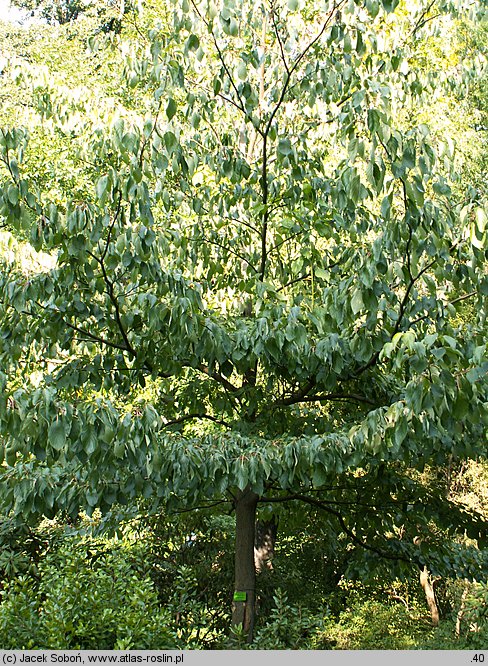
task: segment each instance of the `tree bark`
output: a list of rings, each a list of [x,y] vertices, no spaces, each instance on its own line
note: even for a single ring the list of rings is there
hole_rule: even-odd
[[[255,574],[254,551],[256,508],[259,496],[247,489],[239,493],[235,501],[236,523],[235,564],[235,579],[232,621],[233,626],[241,625],[248,643],[252,642],[253,636],[255,613]]]
[[[265,521],[258,520],[256,523],[254,550],[255,568],[257,573],[261,572],[264,568],[273,569],[271,560],[273,559],[277,532],[277,523],[274,516],[271,520]]]
[[[464,589],[461,598],[460,607],[457,614],[456,621],[455,632],[458,639],[461,634],[461,623],[463,619],[465,610],[466,602],[466,598],[468,593],[469,587],[469,583],[466,581]]]
[[[432,623],[434,626],[438,626],[439,622],[439,612],[433,588],[429,578],[429,572],[426,566],[424,569],[420,571],[420,582],[424,591],[429,608],[431,613]]]

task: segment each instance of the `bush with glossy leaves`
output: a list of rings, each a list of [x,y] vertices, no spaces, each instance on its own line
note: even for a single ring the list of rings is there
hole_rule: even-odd
[[[109,548],[101,542],[83,539],[61,547],[58,551],[48,555],[39,565],[39,579],[22,576],[9,583],[2,592],[0,607],[0,631],[4,649],[165,649],[177,647],[177,638],[171,627],[171,613],[160,607],[153,583],[134,566],[131,555],[125,547]]]

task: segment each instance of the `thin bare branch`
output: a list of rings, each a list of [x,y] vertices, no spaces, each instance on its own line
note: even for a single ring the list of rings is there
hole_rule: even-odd
[[[376,407],[377,405],[375,401],[363,395],[355,393],[332,393],[320,395],[320,394],[307,395],[306,393],[301,392],[277,401],[273,405],[273,407],[282,406],[287,406],[302,403],[338,401],[350,401],[368,404]]]
[[[115,293],[114,284],[108,276],[103,260],[88,250],[87,254],[93,258],[99,263],[102,273],[104,281],[107,287],[107,292],[114,309],[117,326],[123,339],[127,349],[134,357],[138,355],[129,340],[127,333],[122,323],[120,309],[116,294]]]
[[[285,70],[289,77],[290,71],[286,58],[284,50],[284,46],[280,35],[278,26],[276,20],[276,16],[274,7],[272,7],[271,12],[271,16],[274,30],[279,46],[282,60]]]
[[[219,59],[238,100],[238,104],[234,105],[246,116],[248,116],[244,103],[230,71],[226,63],[221,49],[218,43],[218,41],[212,29],[209,29],[213,41],[219,57]],[[192,1],[192,5],[196,13],[205,25],[209,28],[209,22],[204,18],[193,0]]]
[[[448,302],[448,305],[452,305],[456,303],[460,302],[478,295],[478,291],[473,291],[458,297]]]
[[[62,319],[63,323],[69,328],[73,330],[88,339],[111,348],[112,348],[127,352],[133,356],[133,352],[124,345],[117,343],[111,341],[101,337],[73,324],[72,324],[64,319]]]
[[[219,372],[210,370],[208,366],[201,364],[196,369],[215,381],[222,385],[230,394],[235,394],[239,389],[235,386],[220,373]]]
[[[441,15],[438,13],[428,18],[427,15],[432,8],[436,2],[436,0],[432,0],[427,7],[422,13],[409,34],[408,37],[414,36],[416,32],[428,22],[436,18]]]
[[[191,242],[195,243],[199,243],[204,242],[221,248],[222,249],[227,251],[240,259],[246,263],[253,271],[257,272],[255,267],[245,256],[229,247],[229,246],[214,240],[211,240],[203,236],[202,239],[190,239]]]
[[[119,191],[119,195],[116,212],[111,223],[108,231],[107,238],[104,249],[100,258],[102,263],[103,262],[107,254],[112,234],[116,223],[121,211],[122,193],[123,192]]]
[[[175,425],[186,422],[186,421],[196,419],[206,419],[229,428],[231,428],[230,424],[223,420],[217,418],[210,415],[198,413],[191,413],[178,418],[173,420],[167,421],[164,425],[165,427]]]
[[[298,278],[293,279],[284,285],[283,285],[276,290],[278,292],[282,291],[290,286],[299,282],[302,281],[306,280],[310,278],[310,273],[307,273],[302,276],[296,277]]]
[[[365,549],[375,553],[382,558],[390,560],[410,562],[413,561],[409,558],[400,554],[388,553],[375,546],[372,546],[371,543],[361,540],[346,524],[340,512],[330,507],[330,506],[315,498],[299,494],[289,496],[288,500],[298,500],[315,507],[334,516],[338,521],[345,534],[347,534],[355,544]]]
[[[177,509],[173,510],[173,513],[178,514],[187,513],[192,512],[196,510],[203,510],[215,507],[216,506],[224,504],[229,504],[230,500],[217,500],[217,501],[201,505],[183,509]]]

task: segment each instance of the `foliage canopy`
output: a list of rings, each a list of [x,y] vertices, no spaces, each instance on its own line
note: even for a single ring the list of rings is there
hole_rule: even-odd
[[[270,509],[278,501],[300,501],[326,512],[354,543],[385,557],[474,576],[484,568],[483,552],[473,549],[472,559],[446,554],[432,533],[431,520],[452,534],[465,531],[482,546],[486,523],[419,484],[410,471],[484,453],[487,420],[486,265],[486,214],[479,190],[452,185],[453,146],[412,121],[414,108],[439,95],[460,76],[456,56],[447,71],[431,71],[420,55],[432,30],[443,30],[450,3],[399,3],[394,0],[314,3],[182,2],[149,6],[123,38],[110,33],[105,40],[125,56],[113,67],[124,79],[112,97],[95,97],[82,88],[72,91],[24,66],[11,69],[19,83],[32,85],[44,126],[67,152],[72,184],[66,188],[66,163],[52,155],[56,188],[51,188],[30,166],[29,127],[4,128],[0,135],[2,170],[0,213],[8,230],[43,254],[47,268],[26,272],[17,261],[3,261],[0,283],[1,355],[2,503],[19,516],[111,509],[139,497],[169,508],[201,501],[238,503],[246,494]],[[94,61],[103,57],[103,38],[90,38]],[[462,316],[467,301],[473,303],[472,316]]]

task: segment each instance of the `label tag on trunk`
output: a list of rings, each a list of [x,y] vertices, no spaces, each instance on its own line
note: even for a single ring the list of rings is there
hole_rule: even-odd
[[[234,593],[233,600],[238,602],[242,602],[246,601],[247,597],[247,593],[243,591],[235,591]]]

